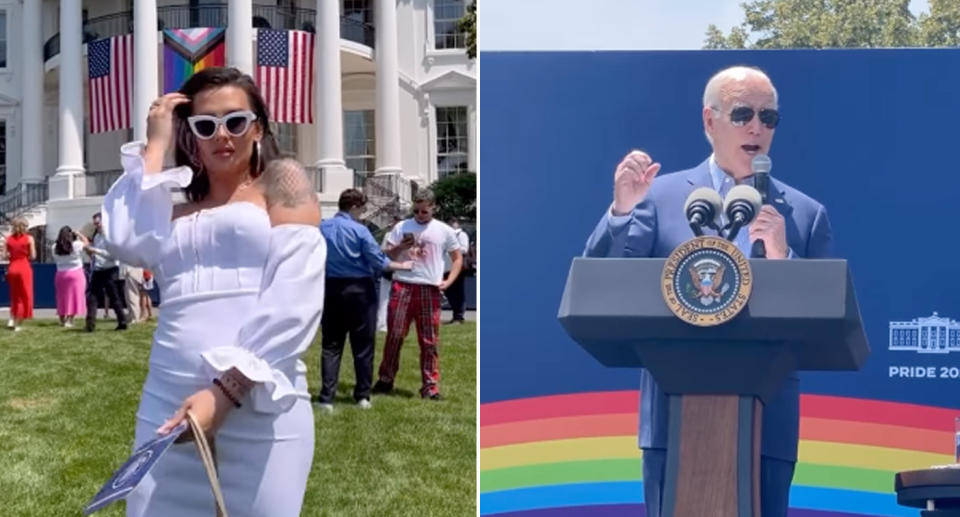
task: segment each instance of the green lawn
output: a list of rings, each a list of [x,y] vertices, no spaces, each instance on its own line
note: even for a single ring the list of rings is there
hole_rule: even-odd
[[[114,323],[102,319],[95,334],[59,327],[52,319],[28,322],[20,333],[0,329],[0,498],[3,502],[2,516],[75,516],[131,451],[135,413],[146,369],[153,326],[136,325],[126,332],[113,332]],[[442,403],[419,399],[418,348],[413,327],[405,344],[394,396],[374,396],[372,409],[365,411],[352,406],[353,370],[348,346],[341,368],[341,384],[334,414],[316,414],[316,448],[302,516],[464,516],[476,514],[476,423],[475,323],[442,328],[440,354]],[[319,387],[319,337],[306,355],[311,391],[316,397]],[[124,515],[119,502],[95,515],[112,516]],[[383,334],[377,337],[377,366],[382,353]]]

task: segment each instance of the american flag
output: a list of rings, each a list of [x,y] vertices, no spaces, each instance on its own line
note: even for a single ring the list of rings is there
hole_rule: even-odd
[[[264,29],[259,29],[257,37],[257,63],[256,78],[257,84],[265,101],[272,120],[282,123],[313,123],[314,47],[314,34],[303,31],[283,31]]]
[[[131,127],[131,111],[133,60],[133,34],[126,34],[88,43],[89,95],[89,124],[91,133],[107,132]]]

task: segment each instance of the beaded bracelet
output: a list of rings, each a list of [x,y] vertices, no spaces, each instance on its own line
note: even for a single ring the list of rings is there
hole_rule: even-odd
[[[235,393],[244,394],[248,392],[253,387],[254,383],[248,379],[236,369],[230,369],[221,375],[221,380],[227,383],[231,384],[231,388],[234,388]]]
[[[223,384],[218,378],[213,378],[213,384],[217,386],[221,391],[228,399],[229,401],[233,403],[236,408],[242,407],[242,404],[237,399]]]
[[[219,377],[219,380],[224,388],[228,391],[238,400],[242,398],[245,394],[249,392],[250,388],[242,384],[233,376],[228,372]]]

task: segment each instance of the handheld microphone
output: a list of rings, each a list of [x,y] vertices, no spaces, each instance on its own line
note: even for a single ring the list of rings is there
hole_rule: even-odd
[[[685,214],[691,228],[696,236],[703,236],[702,226],[717,228],[721,212],[722,204],[722,200],[719,193],[708,187],[701,187],[694,190],[688,197],[684,205]]]
[[[762,202],[760,194],[754,187],[745,184],[741,184],[733,187],[726,196],[724,203],[724,212],[728,220],[730,228],[726,237],[728,241],[733,241],[741,228],[750,224],[759,212]]]
[[[768,194],[770,182],[770,171],[772,168],[772,163],[769,157],[764,154],[758,154],[752,159],[751,168],[755,181],[754,185],[761,195],[761,204],[768,204]],[[755,258],[766,258],[765,244],[763,240],[759,239],[752,244],[751,252],[751,256]]]

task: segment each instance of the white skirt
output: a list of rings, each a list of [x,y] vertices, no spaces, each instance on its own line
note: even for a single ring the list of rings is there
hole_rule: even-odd
[[[213,440],[221,485],[230,517],[294,517],[299,515],[312,462],[314,445],[314,419],[307,389],[305,365],[299,359],[287,372],[301,396],[289,411],[277,414],[254,412],[247,403],[231,412]],[[151,351],[150,366],[137,415],[134,449],[156,436],[156,429],[179,408],[184,399],[200,389],[211,386],[212,376],[200,355],[204,350],[234,344],[237,333],[256,302],[256,291],[228,292],[164,301],[158,312],[158,324]],[[213,494],[195,443],[174,444],[127,499],[127,517],[211,517],[215,515]]]

